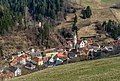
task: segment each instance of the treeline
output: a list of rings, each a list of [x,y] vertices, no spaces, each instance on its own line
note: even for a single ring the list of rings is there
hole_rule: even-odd
[[[83,16],[80,18],[87,19],[85,18],[90,18],[92,15],[92,11],[90,7],[91,6],[87,6],[86,8],[81,11],[83,12],[81,12]]]
[[[24,14],[24,7],[26,3],[25,1],[27,0],[1,0],[0,4],[6,6],[7,7],[12,11],[14,12],[12,13],[23,14]]]
[[[37,41],[37,45],[43,45],[47,47],[45,48],[47,48],[49,41],[50,35],[51,25],[49,23],[45,23],[43,27],[39,27],[37,30],[38,32],[36,36],[37,36],[36,39],[37,37],[36,43]]]
[[[44,17],[49,17],[53,19],[55,19],[56,16],[58,12],[63,10],[64,6],[63,3],[65,2],[62,0],[1,0],[0,3],[1,4],[5,5],[6,6],[12,11],[13,11],[14,15],[16,14],[17,15],[24,15],[25,11],[25,7],[28,7],[29,8],[29,12],[32,14],[33,18],[35,18],[37,20],[41,20],[43,16]]]
[[[0,7],[0,34],[4,34],[8,32],[13,29],[14,23],[15,25],[14,21],[13,14],[7,7],[1,6]]]
[[[12,28],[9,27],[13,26],[12,27],[18,22],[19,24],[22,23],[22,19],[26,18],[25,17],[25,11],[27,10],[25,10],[27,7],[31,15],[35,21],[42,21],[44,17],[45,18],[47,18],[48,17],[52,19],[55,19],[56,18],[59,11],[64,11],[64,3],[63,5],[64,1],[62,0],[0,0],[0,34],[5,32],[6,31],[7,31]],[[25,24],[25,21],[24,22]]]
[[[49,17],[53,19],[55,19],[58,12],[63,10],[64,6],[63,5],[63,0],[29,0],[28,2],[28,6],[31,14],[33,15],[36,20],[41,20],[43,16],[44,17]]]
[[[17,22],[22,23],[22,19],[24,16],[24,12],[25,0],[0,0],[0,34],[3,34],[8,33],[8,32],[13,30],[15,25]]]
[[[104,21],[102,24],[102,26],[106,32],[107,31],[112,37],[112,38],[117,39],[118,36],[120,36],[120,24],[114,21],[114,20],[110,20],[108,21]]]
[[[27,4],[27,0],[1,0],[0,3],[1,7],[2,6],[4,5],[7,9],[8,7],[9,11],[11,11],[16,21],[21,22],[23,17],[24,17],[25,7]]]

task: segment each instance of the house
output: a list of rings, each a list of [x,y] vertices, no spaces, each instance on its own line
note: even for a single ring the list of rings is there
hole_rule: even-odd
[[[18,57],[18,63],[23,64],[21,65],[25,65],[27,63],[25,58],[21,57]]]
[[[113,48],[113,44],[103,44],[103,48],[104,46],[103,50],[110,51],[108,52],[113,51],[114,47]]]
[[[35,49],[33,48],[29,48],[29,54],[32,56],[34,56],[35,52]]]
[[[31,70],[36,68],[36,66],[31,63],[27,63],[25,66],[25,68],[30,69]]]
[[[76,33],[75,32],[74,35],[73,39],[68,41],[68,47],[71,48],[72,47],[74,49],[83,48],[87,46],[88,44],[92,44],[94,42],[91,40],[86,41],[88,40],[79,40],[77,37]]]
[[[26,59],[27,61],[31,60],[31,56],[27,54],[24,54],[19,57]]]
[[[27,63],[25,62],[31,60],[31,56],[27,54],[23,53],[25,54],[22,54],[18,56],[14,57],[13,61],[12,59],[10,65],[13,66],[17,64],[18,63],[23,64],[21,65],[25,65]]]
[[[46,53],[46,57],[51,57],[52,55],[56,56],[55,55],[59,53],[57,52],[49,52],[51,53]]]
[[[92,50],[96,52],[99,50],[100,50],[101,47],[99,43],[95,42],[91,44],[90,47],[91,49],[89,50]]]
[[[13,66],[17,64],[18,60],[16,58],[14,59],[10,62],[10,65]]]
[[[51,55],[56,55],[58,53],[58,49],[56,48],[50,48],[52,49],[48,49],[44,50],[43,55],[45,55],[47,57],[51,57]]]
[[[14,75],[11,71],[10,73],[0,74],[0,78],[4,81],[5,80],[7,80],[13,77]]]
[[[38,56],[40,57],[33,57],[31,61],[33,64],[39,65],[43,65],[43,61],[42,56]]]
[[[92,39],[88,39],[87,41],[88,45],[94,44],[93,43]]]
[[[58,49],[56,48],[52,48],[44,50],[44,52],[57,52]]]
[[[80,53],[80,55],[88,55],[90,50],[86,47],[79,49]]]
[[[21,69],[17,67],[11,66],[7,68],[3,71],[7,74],[8,73],[13,73],[13,76],[17,76],[21,75]]]
[[[54,66],[55,62],[57,58],[56,55],[52,55],[52,56],[48,58],[48,62],[47,63],[48,67]]]
[[[77,49],[72,49],[68,52],[78,54],[79,52],[79,50]]]
[[[35,49],[33,48],[29,48],[29,51],[33,53],[35,52]]]
[[[58,52],[57,56],[56,54],[57,58],[64,60],[68,59],[67,58],[67,54],[60,52]]]
[[[63,59],[57,58],[55,64],[55,66],[59,65],[63,63]]]
[[[82,48],[86,47],[86,43],[82,40],[77,40],[77,48]]]
[[[86,45],[84,41],[81,41],[80,44],[80,48],[84,48]]]
[[[14,76],[18,76],[21,75],[21,69],[20,68],[11,66],[11,67],[8,68],[9,71],[14,73]]]
[[[36,57],[43,56],[43,51],[39,52],[34,53],[34,55],[32,55],[32,57]]]
[[[72,48],[73,46],[73,42],[71,41],[66,42],[68,43],[68,48]]]

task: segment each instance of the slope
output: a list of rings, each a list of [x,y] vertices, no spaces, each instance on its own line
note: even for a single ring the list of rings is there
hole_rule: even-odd
[[[119,81],[120,79],[119,74],[120,76],[120,57],[113,57],[115,58],[110,58],[97,60],[91,61],[87,61],[79,63],[75,63],[66,65],[58,66],[59,67],[50,68],[43,70],[39,72],[35,72],[35,73],[23,76],[17,78],[13,78],[13,79],[9,81],[114,81],[112,80],[117,81]]]

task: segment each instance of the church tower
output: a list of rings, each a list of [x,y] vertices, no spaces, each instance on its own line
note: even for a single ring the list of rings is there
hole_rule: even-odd
[[[76,49],[77,43],[77,37],[76,33],[74,33],[73,44],[73,48]]]

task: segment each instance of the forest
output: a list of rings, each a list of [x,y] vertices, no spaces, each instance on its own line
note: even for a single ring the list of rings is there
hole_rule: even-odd
[[[28,10],[32,17],[34,21],[43,21],[44,18],[49,18],[54,20],[56,17],[59,11],[64,11],[64,3],[63,5],[64,1],[62,0],[0,0],[0,34],[3,34],[7,32],[11,31],[16,23],[17,22],[21,23],[22,22],[22,18],[26,17],[25,16],[25,10],[27,6]]]

